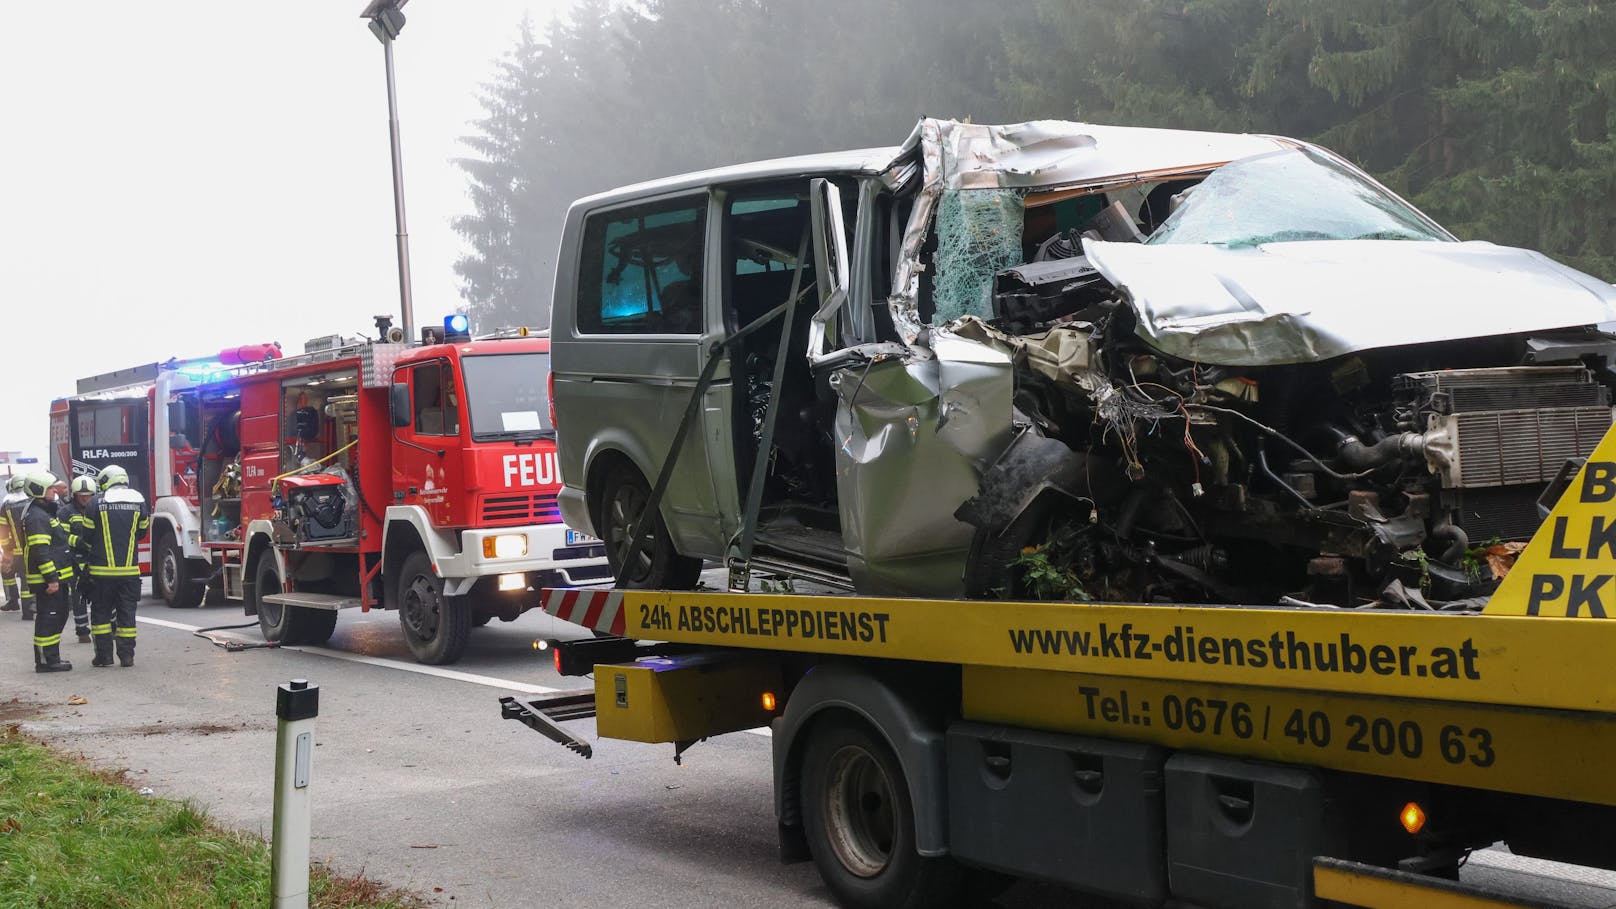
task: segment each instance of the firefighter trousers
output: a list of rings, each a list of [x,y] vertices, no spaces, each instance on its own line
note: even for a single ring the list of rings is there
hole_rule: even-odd
[[[47,584],[30,585],[35,612],[33,645],[36,665],[60,662],[60,642],[67,619],[69,609],[66,602],[65,585],[59,585],[56,593],[47,593]]]
[[[15,563],[2,575],[5,591],[5,611],[11,611],[21,607],[21,618],[25,621],[33,620],[35,616],[33,592]]]
[[[95,599],[91,610],[90,628],[94,643],[96,662],[109,666],[116,644],[116,651],[121,660],[128,662],[133,660],[136,640],[136,608],[142,583],[139,577],[110,577],[100,576],[93,579]]]
[[[67,590],[76,634],[84,636],[89,634],[89,613],[93,595],[93,580],[82,572],[63,587]]]
[[[9,556],[0,560],[0,584],[4,590],[4,603],[0,610],[7,611],[16,611],[19,607],[19,597],[18,587],[23,586],[21,580],[12,568],[12,560]]]

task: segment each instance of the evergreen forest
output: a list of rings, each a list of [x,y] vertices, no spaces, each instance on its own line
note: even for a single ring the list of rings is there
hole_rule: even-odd
[[[1314,140],[1359,163],[1461,237],[1532,248],[1611,281],[1616,270],[1616,146],[1611,129],[1616,93],[1616,3],[1587,0],[853,0],[578,0],[569,14],[542,30],[525,23],[483,87],[483,117],[469,126],[462,166],[470,183],[470,212],[454,223],[472,249],[456,266],[465,302],[478,327],[547,324],[551,281],[564,213],[573,199],[614,186],[723,164],[816,151],[899,144],[922,115],[989,123],[1051,118],[1129,125],[1274,133]]]

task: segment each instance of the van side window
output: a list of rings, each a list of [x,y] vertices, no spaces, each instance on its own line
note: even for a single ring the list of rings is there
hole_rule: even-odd
[[[702,267],[706,202],[705,196],[610,211],[590,216],[585,223],[582,247],[577,322],[583,333],[635,334],[699,334],[703,326]]]
[[[453,378],[444,362],[436,361],[413,367],[413,400],[416,433],[426,435],[456,435],[458,431],[458,411]]]

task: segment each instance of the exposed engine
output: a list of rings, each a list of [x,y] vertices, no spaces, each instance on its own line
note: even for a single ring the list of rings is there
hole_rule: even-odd
[[[1570,460],[1587,457],[1612,423],[1612,336],[1586,329],[1384,348],[1313,363],[1255,367],[1210,366],[1177,360],[1151,348],[1135,332],[1133,309],[1079,257],[1036,262],[1000,274],[992,319],[976,330],[1017,352],[1015,419],[1019,436],[956,515],[980,528],[968,581],[971,595],[1154,602],[1309,603],[1350,607],[1368,604],[1464,609],[1486,596],[1541,520],[1537,500]]]

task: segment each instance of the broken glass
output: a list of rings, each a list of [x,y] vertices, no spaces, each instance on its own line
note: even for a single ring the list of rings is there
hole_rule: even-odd
[[[1147,241],[1151,245],[1186,244],[1213,244],[1239,248],[1271,243],[1317,240],[1405,240],[1450,241],[1454,238],[1401,200],[1313,149],[1295,148],[1241,159],[1217,169],[1200,184],[1179,197],[1179,207]]]

